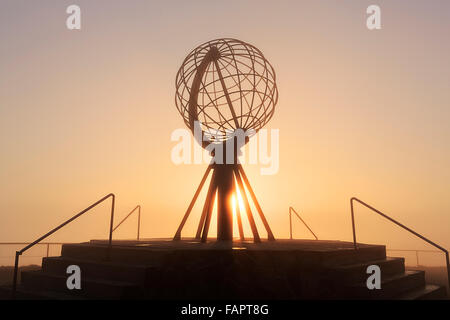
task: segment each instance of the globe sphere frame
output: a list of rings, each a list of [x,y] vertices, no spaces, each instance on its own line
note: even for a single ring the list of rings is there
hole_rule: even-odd
[[[203,134],[215,138],[198,141],[205,148],[210,142],[220,142],[225,141],[233,137],[233,133],[237,128],[246,131],[251,130],[249,137],[267,124],[273,116],[278,99],[278,90],[276,84],[276,75],[273,67],[258,48],[248,43],[232,38],[224,38],[206,42],[192,50],[184,60],[176,75],[176,84],[175,104],[189,130],[194,131],[195,122],[199,123]]]

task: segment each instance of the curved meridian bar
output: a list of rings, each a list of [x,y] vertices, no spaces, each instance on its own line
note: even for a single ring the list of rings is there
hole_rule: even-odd
[[[200,86],[202,83],[202,79],[206,70],[208,66],[214,59],[217,53],[217,49],[213,50],[212,48],[205,56],[201,63],[197,69],[192,85],[190,92],[189,107],[189,126],[193,134],[195,139],[199,138],[194,133],[195,126],[195,122],[198,121],[198,114],[197,110],[198,106],[198,97]],[[204,148],[210,144],[206,141],[202,141],[203,133],[201,137],[200,136],[201,141],[196,141]]]

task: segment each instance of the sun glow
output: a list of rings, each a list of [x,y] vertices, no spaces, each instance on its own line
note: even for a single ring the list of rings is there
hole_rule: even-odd
[[[243,214],[246,215],[245,205],[240,190],[236,187],[235,191],[231,197],[231,202],[233,218],[237,226],[236,230],[234,233],[238,236],[240,236],[238,231],[239,229],[239,223],[240,223],[242,227]]]
[[[232,206],[233,218],[236,218],[237,216],[237,209],[239,209],[240,213],[246,213],[245,206],[243,199],[240,192],[238,188],[236,188],[235,193],[232,195],[231,200]],[[238,202],[237,204],[236,200],[236,196],[237,196]]]
[[[238,202],[240,212],[245,212],[245,207],[243,199],[241,194],[239,188],[236,188],[236,191]]]

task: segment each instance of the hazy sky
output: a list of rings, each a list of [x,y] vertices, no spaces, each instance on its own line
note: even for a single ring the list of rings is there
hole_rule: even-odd
[[[280,129],[280,169],[277,175],[261,176],[258,165],[246,165],[247,173],[276,236],[288,237],[288,206],[295,207],[321,239],[351,240],[349,197],[357,196],[446,247],[450,248],[450,61],[450,4],[449,0],[421,1],[141,1],[35,1],[1,0],[0,10],[0,241],[31,241],[109,192],[117,194],[117,220],[139,203],[143,208],[143,237],[173,236],[206,165],[173,165],[169,154],[175,143],[170,140],[171,131],[185,126],[174,105],[175,75],[185,56],[200,43],[222,37],[232,37],[251,43],[260,49],[276,70],[280,101],[268,128]],[[391,247],[425,248],[422,242],[359,207],[356,214],[360,241],[386,244]],[[77,241],[106,237],[108,209],[106,204],[49,240]],[[381,6],[382,30],[370,31],[366,28],[366,9],[371,3]],[[81,7],[82,27],[78,32],[66,29],[66,6],[76,4]],[[183,235],[192,236],[202,207],[197,206]],[[117,237],[131,237],[135,233],[134,219],[117,232]],[[306,230],[297,222],[294,228],[296,237],[309,237]]]

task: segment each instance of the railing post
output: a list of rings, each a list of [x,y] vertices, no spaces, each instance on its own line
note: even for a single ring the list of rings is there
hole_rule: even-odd
[[[420,251],[416,250],[416,265],[419,266],[419,252]]]
[[[140,238],[140,229],[141,213],[141,207],[139,204],[138,209],[138,220],[137,235],[137,239],[139,242]]]
[[[292,230],[292,207],[290,207],[289,210],[289,214],[290,230],[290,237],[291,241],[293,239]]]
[[[351,210],[352,226],[353,236],[354,248],[356,251],[357,247],[356,238],[355,224],[354,215],[354,211],[353,202],[354,198],[351,198],[350,200]]]
[[[49,249],[50,245],[48,242],[47,245],[46,257],[49,257]]]
[[[112,198],[111,212],[110,225],[109,242],[107,256],[107,260],[109,260],[112,246],[112,241],[113,225],[114,217],[115,199],[115,195],[113,194],[111,194]]]
[[[12,293],[12,297],[13,301],[16,297],[17,281],[18,272],[19,258],[19,256],[22,254],[18,251],[16,251],[15,259],[15,263],[13,281]]]
[[[448,251],[445,252],[446,256],[447,271],[448,283],[448,289],[447,291],[449,295],[450,293],[450,266],[449,255]]]

